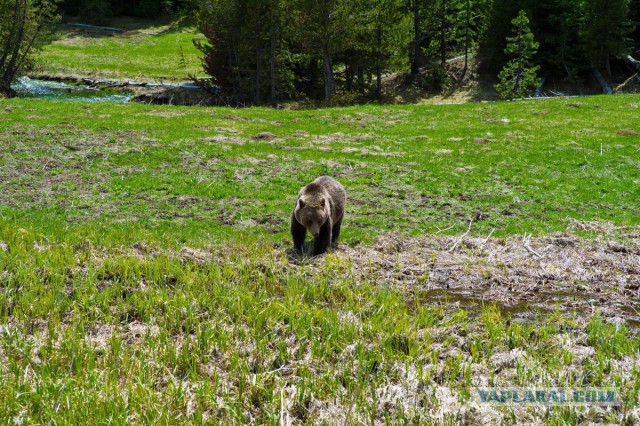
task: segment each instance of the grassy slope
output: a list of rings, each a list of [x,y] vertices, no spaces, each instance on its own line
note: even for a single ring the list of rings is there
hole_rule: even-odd
[[[41,67],[38,72],[49,75],[78,76],[117,80],[158,81],[179,81],[187,79],[188,75],[202,75],[199,54],[193,45],[192,38],[200,36],[195,28],[178,23],[164,24],[152,21],[131,21],[123,18],[110,23],[113,27],[127,29],[125,33],[113,35],[102,35],[90,34],[85,30],[67,28],[60,34],[60,38],[44,48],[40,56]]]
[[[13,100],[0,102],[0,361],[0,423],[182,422],[187,418],[197,421],[276,424],[283,418],[303,422],[480,422],[482,416],[505,421],[536,419],[558,424],[598,419],[615,423],[634,415],[640,373],[633,362],[640,343],[624,326],[552,316],[528,325],[509,321],[489,306],[479,318],[469,318],[464,310],[449,311],[391,286],[354,274],[349,260],[330,254],[318,266],[289,264],[286,254],[288,217],[298,187],[323,172],[337,177],[346,184],[350,199],[343,239],[349,245],[365,244],[381,232],[430,233],[452,226],[446,233],[462,233],[472,218],[474,235],[540,234],[564,230],[572,219],[638,226],[639,136],[618,134],[618,129],[636,129],[640,97],[617,97],[432,107],[364,107],[309,111],[239,110],[66,103]],[[505,407],[456,411],[476,386],[619,386],[627,403],[627,411],[564,408],[515,410]],[[279,136],[266,142],[250,138],[263,130]]]

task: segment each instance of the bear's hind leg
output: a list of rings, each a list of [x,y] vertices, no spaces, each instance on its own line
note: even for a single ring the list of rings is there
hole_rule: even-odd
[[[320,228],[320,234],[315,238],[313,250],[312,255],[315,256],[325,253],[329,247],[331,242],[332,228],[331,220],[327,220],[324,225]]]
[[[304,242],[306,234],[306,228],[298,222],[294,214],[292,214],[291,223],[290,229],[295,249],[302,252]]]

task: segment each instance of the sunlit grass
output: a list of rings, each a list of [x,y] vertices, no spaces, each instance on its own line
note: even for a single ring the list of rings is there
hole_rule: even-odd
[[[60,76],[87,77],[115,80],[126,80],[152,82],[186,80],[189,75],[203,76],[198,53],[191,40],[202,36],[193,25],[183,25],[179,23],[167,24],[139,21],[134,28],[129,28],[128,22],[123,23],[115,21],[111,25],[128,29],[122,33],[91,33],[86,30],[70,27],[61,28],[61,37],[43,49],[39,57],[39,66],[37,73]]]
[[[441,232],[455,234],[464,232],[471,223],[472,234],[499,236],[530,233],[537,235],[566,230],[573,221],[596,221],[621,226],[637,225],[640,175],[638,152],[637,96],[584,98],[579,104],[566,100],[451,106],[357,107],[323,110],[294,111],[261,109],[184,108],[131,105],[94,105],[27,100],[4,101],[0,107],[3,178],[0,182],[0,199],[4,216],[51,234],[55,229],[126,229],[134,235],[147,232],[170,236],[176,243],[193,240],[224,241],[230,236],[276,240],[288,237],[288,219],[298,188],[322,174],[333,175],[347,187],[348,203],[344,242],[368,241],[382,233],[395,231],[413,235]],[[272,132],[274,140],[253,139],[259,132]]]
[[[273,424],[289,421],[302,424],[477,423],[489,418],[505,423],[602,421],[612,423],[637,421],[639,337],[622,322],[592,314],[574,318],[559,314],[532,314],[529,322],[518,322],[488,300],[479,316],[448,303],[419,300],[416,293],[356,270],[349,258],[331,252],[319,260],[289,261],[288,219],[299,187],[321,174],[333,175],[347,187],[348,205],[342,242],[348,247],[364,246],[381,234],[462,234],[470,226],[471,235],[548,234],[588,221],[636,228],[640,178],[637,96],[449,106],[358,107],[299,111],[262,109],[185,108],[21,100],[0,101],[0,341],[0,424],[168,423]],[[626,404],[624,410],[613,409],[488,407],[471,403],[478,386],[618,387]],[[252,139],[259,132],[273,132],[274,139]],[[594,230],[583,232],[588,237],[599,238]]]
[[[442,308],[431,304],[416,307],[397,289],[361,280],[353,282],[349,264],[329,253],[326,262],[314,268],[296,267],[264,245],[234,245],[222,251],[165,249],[163,240],[150,239],[122,246],[94,235],[66,235],[49,242],[36,233],[4,224],[0,229],[0,287],[0,360],[0,421],[33,423],[142,422],[207,421],[229,423],[278,423],[281,416],[310,425],[319,422],[425,420],[440,413],[453,422],[476,418],[470,413],[457,415],[433,395],[450,395],[463,404],[470,402],[476,387],[497,386],[577,387],[616,386],[634,404],[639,374],[627,359],[640,349],[640,341],[623,327],[606,324],[600,316],[583,325],[564,317],[542,317],[530,324],[511,321],[490,304],[476,320],[461,309],[447,315]],[[551,408],[551,415],[566,419],[573,409]],[[619,418],[614,410],[599,413],[615,423]],[[508,420],[510,407],[502,407],[496,412]]]

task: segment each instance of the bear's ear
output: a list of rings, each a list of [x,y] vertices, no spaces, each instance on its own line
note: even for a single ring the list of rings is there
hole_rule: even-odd
[[[325,199],[323,198],[320,203],[321,207],[324,208],[325,206]]]
[[[299,208],[301,209],[305,207],[305,204],[302,199],[300,199],[298,205],[299,203]]]

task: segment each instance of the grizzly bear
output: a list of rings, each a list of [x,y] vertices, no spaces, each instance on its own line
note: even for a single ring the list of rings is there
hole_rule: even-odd
[[[291,231],[294,247],[301,253],[307,229],[315,238],[312,252],[312,256],[323,254],[328,248],[330,244],[336,241],[339,236],[346,202],[346,191],[340,183],[328,176],[321,176],[302,188],[299,192],[297,201],[291,219]]]

